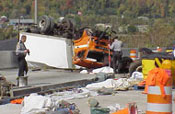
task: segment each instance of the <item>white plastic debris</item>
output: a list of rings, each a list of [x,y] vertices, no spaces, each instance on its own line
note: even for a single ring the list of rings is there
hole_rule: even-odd
[[[87,70],[83,70],[79,73],[84,74],[88,74],[88,71]]]
[[[24,97],[23,106],[21,110],[21,114],[36,114],[36,112],[39,113],[47,111],[49,109],[53,108],[53,104],[50,98],[48,97],[35,94],[30,94],[30,96],[26,97]]]
[[[108,79],[102,82],[89,84],[86,86],[86,88],[94,90],[92,89],[99,89],[104,87],[107,88],[113,88],[117,86],[116,83],[117,85],[117,81],[112,79]]]
[[[136,72],[133,72],[131,77],[129,78],[132,79],[137,79],[142,80],[143,78],[143,74],[140,72],[134,71]]]
[[[110,109],[110,113],[112,113],[116,112],[116,108],[113,106],[108,106],[106,107]]]
[[[49,95],[49,97],[50,97],[55,101],[67,100],[74,99],[86,98],[90,96],[93,96],[91,97],[96,96],[99,94],[95,91],[91,91],[85,88],[80,88],[76,90],[79,90],[77,91],[81,90],[81,92],[71,91],[59,92]]]
[[[106,73],[114,73],[114,72],[113,68],[109,67],[104,67],[96,69],[95,69],[91,72],[95,74],[96,73],[101,73],[99,72]]]
[[[86,86],[87,89],[92,90],[97,90],[103,88],[103,87],[108,88],[113,88],[115,90],[126,90],[130,87],[136,84],[138,84],[138,82],[141,82],[139,80],[131,78],[127,79],[128,78],[121,78],[117,80],[112,79],[108,79],[102,82],[89,84]]]
[[[120,104],[116,104],[115,106],[108,106],[106,107],[110,109],[110,113],[113,113],[121,109]]]

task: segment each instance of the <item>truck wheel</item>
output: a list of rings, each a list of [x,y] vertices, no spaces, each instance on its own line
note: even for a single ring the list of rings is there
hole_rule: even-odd
[[[50,24],[49,33],[53,33],[55,22],[54,24],[54,19],[51,17],[49,17],[50,21]]]
[[[129,70],[130,76],[131,76],[133,72],[138,71],[138,72],[142,72],[142,61],[140,60],[138,60],[130,64]]]
[[[64,30],[66,30],[70,29],[72,25],[71,26],[71,21],[67,19],[63,19],[61,23],[61,27],[62,26]]]
[[[48,34],[51,24],[50,19],[48,16],[44,15],[45,16],[42,16],[40,20],[38,25],[41,33],[44,34]]]

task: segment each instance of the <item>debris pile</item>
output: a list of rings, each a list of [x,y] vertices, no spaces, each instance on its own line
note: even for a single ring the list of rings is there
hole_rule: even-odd
[[[21,110],[21,114],[79,114],[79,112],[80,112],[78,108],[74,103],[70,103],[66,101],[62,100],[60,101],[56,101],[51,98],[47,96],[43,96],[36,94],[30,94],[30,96],[24,97],[24,100],[22,104],[23,106]]]
[[[75,88],[69,91],[57,92],[56,92],[50,95],[48,95],[48,96],[56,101],[64,100],[77,99],[91,97],[97,96],[99,94],[97,92],[88,90],[89,89],[83,88]]]
[[[91,114],[138,114],[137,105],[134,103],[128,103],[126,107],[125,108],[121,108],[119,104],[117,104],[114,106],[109,106],[106,108],[104,108],[100,106],[98,101],[96,99],[92,98],[88,100],[88,103],[90,107],[90,110]]]
[[[14,86],[14,84],[12,84],[12,83],[7,81],[5,77],[0,74],[0,99],[1,99],[6,96],[9,96],[9,92],[13,85]]]
[[[114,91],[121,90],[125,90],[132,89],[132,86],[136,85],[141,81],[136,79],[131,78],[127,79],[128,78],[121,78],[119,79],[108,79],[102,82],[95,83],[89,84],[86,86],[86,88],[92,90],[96,90],[101,89],[105,87],[106,88],[113,88]]]

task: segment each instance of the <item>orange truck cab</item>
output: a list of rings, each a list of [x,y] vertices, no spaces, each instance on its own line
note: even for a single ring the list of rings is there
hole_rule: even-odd
[[[92,35],[88,29],[85,29],[81,37],[81,38],[78,39],[73,41],[74,43],[74,51],[73,62],[74,64],[88,68],[96,68],[101,67],[109,63],[108,58],[110,53],[111,56],[112,54],[112,52],[110,52],[108,45],[110,41],[109,42],[109,37],[100,37],[102,38]]]

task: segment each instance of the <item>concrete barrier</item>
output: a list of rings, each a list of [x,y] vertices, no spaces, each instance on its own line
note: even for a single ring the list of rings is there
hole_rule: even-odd
[[[0,69],[13,68],[14,68],[18,67],[17,58],[14,51],[0,51]]]

